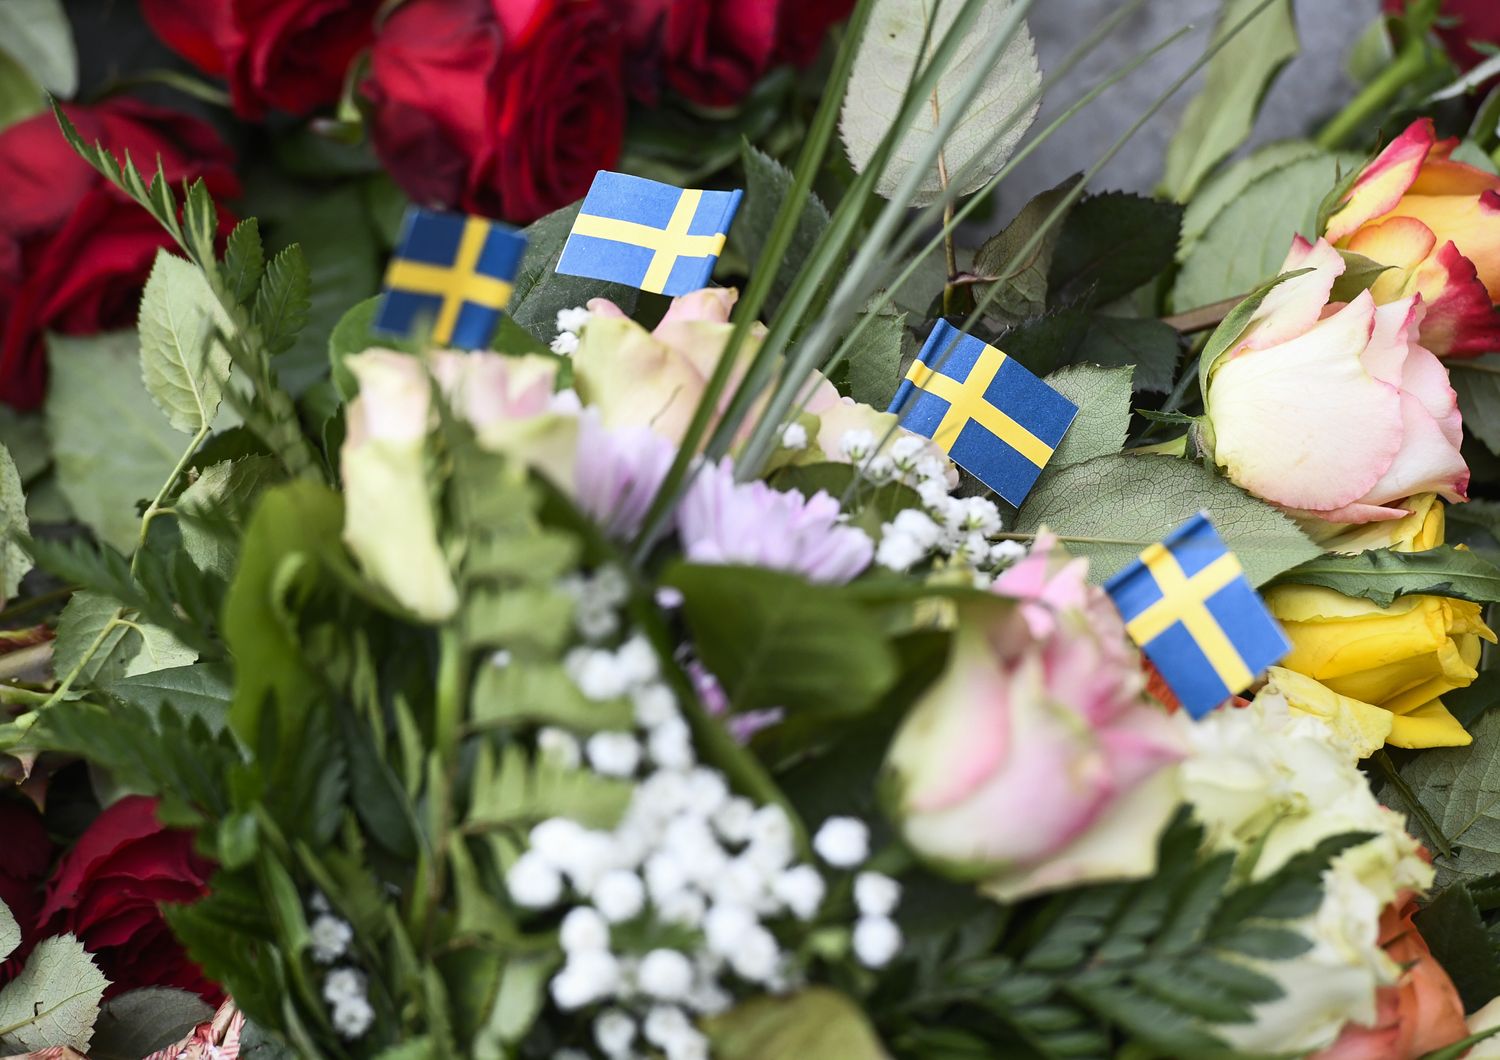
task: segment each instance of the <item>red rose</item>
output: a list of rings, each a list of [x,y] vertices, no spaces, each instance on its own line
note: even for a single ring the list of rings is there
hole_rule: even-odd
[[[1489,56],[1475,48],[1472,44],[1500,45],[1500,4],[1493,0],[1444,0],[1434,29],[1443,42],[1450,56],[1461,69],[1468,70],[1484,61]],[[1402,14],[1407,6],[1409,0],[1384,0],[1384,10],[1390,14]]]
[[[140,292],[158,248],[170,244],[170,238],[146,212],[105,181],[67,145],[50,113],[22,121],[0,132],[0,266],[0,400],[22,409],[37,406],[44,396],[46,373],[43,333],[85,334],[134,325]],[[238,195],[231,154],[211,127],[195,118],[119,98],[94,107],[68,106],[66,111],[86,142],[99,140],[121,157],[127,151],[144,169],[160,158],[168,182],[180,188],[182,180],[203,177],[216,197]]]
[[[412,200],[425,205],[454,207],[525,223],[584,195],[596,171],[614,165],[623,138],[625,109],[619,33],[604,0],[407,0],[383,23],[372,54],[371,76],[363,88],[373,106],[373,141],[384,164]]]
[[[165,44],[207,74],[227,79],[235,112],[246,119],[261,119],[269,106],[300,115],[338,100],[348,67],[357,53],[371,42],[378,0],[141,0],[144,17]]]
[[[20,971],[26,957],[42,936],[37,927],[43,895],[42,885],[51,865],[54,849],[43,825],[41,817],[33,804],[21,798],[0,799],[0,834],[3,838],[4,857],[0,859],[0,901],[9,909],[21,930],[21,943],[0,966],[0,983],[7,981]]]
[[[775,62],[807,66],[816,59],[830,28],[835,24],[847,18],[853,9],[855,0],[788,0],[782,0]]]
[[[162,828],[155,816],[156,800],[132,795],[113,804],[95,819],[59,862],[47,887],[47,900],[39,916],[46,936],[72,932],[92,955],[111,984],[106,997],[146,986],[168,986],[195,992],[213,1004],[222,998],[221,988],[205,979],[172,935],[160,911],[160,904],[190,902],[204,895],[212,864],[194,852],[191,833]]]

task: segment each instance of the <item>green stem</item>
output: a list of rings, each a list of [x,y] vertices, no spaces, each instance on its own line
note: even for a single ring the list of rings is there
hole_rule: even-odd
[[[130,569],[132,577],[136,574],[139,560],[144,551],[151,521],[163,511],[162,502],[173,487],[191,459],[210,432],[210,427],[205,423],[194,436],[189,446],[185,449],[174,467],[143,514],[138,535],[136,551],[132,558]]]
[[[1367,84],[1348,104],[1323,126],[1316,136],[1318,145],[1330,151],[1342,146],[1356,133],[1384,110],[1404,88],[1422,74],[1428,67],[1427,45],[1424,39],[1414,38],[1405,44],[1392,62],[1373,80]]]
[[[48,698],[48,694],[7,684],[0,683],[0,703],[12,703],[45,704]]]
[[[1138,547],[1146,547],[1154,542],[1150,540],[1106,538],[1100,537],[1051,534],[1053,538],[1061,542]],[[1004,532],[990,535],[992,539],[1028,542],[1036,539],[1037,533]]]
[[[439,790],[429,791],[436,810],[429,873],[430,884],[423,897],[425,901],[422,938],[424,947],[430,947],[434,938],[439,910],[446,887],[448,842],[453,830],[454,779],[459,765],[467,670],[467,655],[459,628],[449,625],[439,633],[439,657],[435,691],[434,744],[437,760],[430,774],[430,786]]]
[[[28,612],[68,598],[80,587],[73,585],[67,585],[54,590],[18,601],[0,612],[0,625],[5,625]]]

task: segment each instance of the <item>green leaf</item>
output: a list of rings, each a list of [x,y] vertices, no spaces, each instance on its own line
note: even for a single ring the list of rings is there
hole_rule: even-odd
[[[625,811],[633,786],[630,782],[608,777],[585,768],[567,768],[546,757],[529,763],[525,752],[515,743],[508,744],[497,759],[490,744],[484,743],[476,756],[470,787],[469,810],[464,823],[465,831],[523,830],[540,821],[557,816],[568,817],[589,827],[613,828]]]
[[[926,67],[965,6],[959,2],[934,5],[918,0],[876,0],[847,84],[840,123],[840,133],[855,172],[864,172],[900,112],[908,83]],[[1023,23],[985,76],[977,94],[943,145],[941,159],[960,196],[979,190],[1001,168],[1034,119],[1039,102],[1033,97],[1042,80],[1031,35]],[[928,105],[917,107],[910,129],[896,131],[894,147],[875,185],[880,196],[892,197],[945,114],[945,107],[959,96],[1010,11],[1010,0],[990,0],[982,5],[952,59],[938,76]],[[936,201],[945,186],[936,166],[923,177],[908,205],[921,206]],[[988,143],[1002,123],[1019,112],[1021,117],[997,143]],[[925,37],[927,50],[919,56]]]
[[[814,1057],[837,1057],[841,1060],[885,1060],[889,1056],[861,1007],[840,992],[826,987],[810,987],[786,997],[761,996],[742,1002],[722,1015],[707,1020],[705,1028],[712,1044],[713,1055],[721,1060],[807,1060]]]
[[[1174,309],[1182,311],[1243,295],[1277,273],[1285,260],[1295,234],[1314,239],[1318,231],[1316,213],[1321,196],[1336,179],[1342,156],[1323,153],[1299,158],[1266,171],[1255,177],[1214,216],[1182,261],[1171,299]]]
[[[1290,568],[1317,556],[1320,551],[1286,516],[1200,466],[1171,456],[1104,456],[1059,471],[1041,480],[1021,509],[1014,529],[1029,534],[1045,526],[1057,534],[1072,553],[1091,557],[1090,580],[1100,583],[1200,510],[1206,510],[1228,547],[1237,554],[1252,584],[1259,585]]]
[[[1438,886],[1470,881],[1500,871],[1500,712],[1485,713],[1471,732],[1475,741],[1468,747],[1426,749],[1401,769],[1401,777],[1456,849],[1452,859],[1438,854],[1434,859]],[[1392,803],[1386,790],[1380,791],[1381,799],[1401,811],[1400,802]]]
[[[849,353],[847,368],[848,395],[857,401],[881,410],[888,406],[899,384],[900,366],[909,339],[906,327],[906,313],[892,310],[888,304],[875,314]],[[854,320],[851,329],[870,316],[867,312]]]
[[[1179,333],[1169,325],[1152,318],[1119,317],[1092,313],[1077,307],[1070,307],[1027,321],[1005,332],[997,345],[1036,374],[1043,376],[1066,365],[1084,363],[1110,367],[1134,367],[1134,387],[1141,391],[1166,393],[1172,388],[1181,347]]]
[[[556,725],[583,732],[606,729],[627,730],[634,726],[633,709],[628,700],[601,703],[585,698],[560,664],[526,661],[517,659],[503,666],[483,665],[478,668],[472,696],[471,721],[476,726],[531,723]]]
[[[678,564],[668,570],[663,583],[677,587],[684,595],[684,614],[696,647],[708,669],[717,676],[736,712],[781,706],[788,711],[839,714],[855,713],[871,706],[898,677],[894,654],[877,623],[837,587],[811,584],[793,575],[759,568]]]
[[[742,145],[741,159],[745,172],[746,190],[736,223],[731,230],[731,242],[738,246],[753,270],[760,268],[762,252],[780,205],[792,186],[793,176],[786,167],[747,141]],[[797,222],[787,254],[781,262],[765,263],[765,267],[774,267],[778,271],[764,310],[768,318],[786,295],[801,264],[808,259],[830,222],[829,212],[816,195],[809,195]]]
[[[145,987],[120,994],[105,1004],[100,1012],[89,1054],[90,1060],[137,1060],[184,1039],[198,1024],[212,1019],[213,1009],[194,993],[169,987]]]
[[[280,462],[268,456],[253,456],[235,461],[226,461],[211,465],[180,495],[176,505],[183,547],[201,571],[217,573],[227,581],[232,575],[239,548],[238,534],[261,491],[284,477]]]
[[[1453,981],[1464,1003],[1465,1012],[1475,1011],[1500,994],[1500,956],[1492,945],[1486,944],[1486,926],[1465,883],[1456,883],[1442,892],[1415,916],[1414,922],[1435,958]]]
[[[1124,443],[1131,415],[1132,369],[1128,367],[1104,368],[1088,365],[1075,365],[1061,369],[1045,377],[1047,384],[1078,406],[1079,412],[1045,467],[1047,471],[1054,471],[1104,455],[1118,453]]]
[[[1183,217],[1178,259],[1183,261],[1216,216],[1245,193],[1251,183],[1270,172],[1302,159],[1324,155],[1323,149],[1310,141],[1288,140],[1268,144],[1214,173],[1187,202]]]
[[[265,272],[265,258],[257,219],[251,217],[236,225],[228,238],[223,263],[223,275],[226,286],[237,302],[244,303],[254,294]]]
[[[55,653],[55,669],[61,675],[78,669],[82,684],[108,684],[123,678],[189,664],[196,660],[196,653],[164,630],[123,611],[119,601],[97,593],[85,591],[75,593],[59,617]]]
[[[1036,315],[1045,308],[1048,298],[1048,279],[1053,253],[1063,226],[1055,222],[1025,259],[1014,260],[1081,178],[1074,176],[1029,201],[1003,230],[983,243],[976,252],[972,268],[976,275],[995,278],[994,284],[1001,288],[987,312],[1002,319],[1019,320]]]
[[[256,294],[253,309],[253,319],[260,330],[265,347],[274,354],[284,352],[293,346],[301,329],[306,325],[311,305],[311,281],[309,268],[301,248],[295,243],[280,252],[271,260]]]
[[[14,916],[4,902],[0,902],[0,960],[4,960],[20,945],[22,934],[19,926]]]
[[[195,265],[160,249],[142,295],[139,328],[142,374],[147,390],[174,428],[190,435],[207,427],[215,418],[229,372],[229,354],[214,339],[215,328],[227,333],[233,330],[232,322],[214,295],[205,277]]]
[[[102,540],[127,553],[135,549],[140,525],[135,504],[154,495],[176,464],[182,451],[182,438],[161,415],[142,382],[138,343],[134,333],[114,333],[76,338],[53,334],[48,339],[51,380],[45,408],[48,431],[53,441],[59,486],[78,518]]]
[[[1299,47],[1291,0],[1274,0],[1241,27],[1264,0],[1227,0],[1218,19],[1213,42],[1223,41],[1231,32],[1235,34],[1209,62],[1202,91],[1187,106],[1167,150],[1163,183],[1166,192],[1180,201],[1186,201],[1217,163],[1236,149],[1249,136],[1264,93],[1281,67],[1298,53]]]
[[[49,94],[64,99],[72,98],[78,88],[78,59],[72,31],[62,0],[5,0],[0,6],[0,42],[5,52],[22,65]]]
[[[0,132],[12,125],[42,112],[46,106],[45,92],[22,64],[0,49]]]
[[[1252,318],[1268,294],[1280,283],[1310,270],[1304,269],[1278,275],[1256,287],[1231,310],[1210,335],[1199,357],[1198,368],[1200,390],[1206,394],[1209,382],[1220,358],[1235,345],[1248,328]]]
[[[1063,225],[1053,253],[1048,280],[1051,303],[1109,304],[1148,283],[1173,264],[1183,213],[1181,205],[1122,192],[1111,192],[1084,198],[1073,207]]]
[[[104,689],[117,698],[155,713],[165,704],[184,718],[200,717],[215,732],[224,728],[233,692],[232,676],[227,666],[217,663],[199,663],[193,665],[170,667],[126,677],[107,683]]]
[[[1341,249],[1339,253],[1345,264],[1345,270],[1336,280],[1331,290],[1329,302],[1350,302],[1361,293],[1371,288],[1381,275],[1396,266],[1384,265],[1360,254]]]
[[[1365,598],[1386,607],[1400,596],[1418,594],[1454,597],[1480,603],[1500,602],[1500,568],[1469,551],[1445,545],[1420,552],[1399,553],[1388,550],[1372,550],[1353,555],[1328,554],[1289,570],[1276,579],[1277,584],[1310,584],[1332,589],[1349,596]]]
[[[1446,362],[1450,370],[1450,380],[1457,396],[1464,427],[1493,453],[1500,454],[1500,354],[1486,354],[1480,357]]]
[[[515,321],[543,342],[550,342],[557,334],[556,315],[561,310],[585,305],[589,299],[597,297],[610,299],[627,314],[633,312],[640,292],[636,288],[586,278],[556,274],[555,268],[581,204],[576,203],[546,215],[523,230],[528,242],[525,254],[518,270],[508,311]]]
[[[33,1051],[62,1045],[87,1053],[104,991],[109,984],[79,941],[70,934],[44,938],[31,953],[22,972],[0,991],[0,1045],[16,1050]]]
[[[32,568],[32,561],[28,552],[19,545],[17,536],[29,534],[26,500],[17,468],[8,451],[0,445],[0,599],[14,597],[23,576]]]

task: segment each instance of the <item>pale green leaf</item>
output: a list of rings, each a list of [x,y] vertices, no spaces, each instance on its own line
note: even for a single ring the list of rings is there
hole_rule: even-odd
[[[17,468],[8,451],[0,446],[0,600],[14,596],[22,579],[32,566],[30,555],[16,543],[16,535],[28,533],[29,529],[25,497]]]
[[[1055,223],[1032,245],[1032,240],[1075,186],[1080,177],[1073,176],[1031,199],[1001,231],[984,242],[974,253],[973,270],[976,275],[994,277],[995,281],[976,291],[976,295],[990,297],[989,315],[1009,321],[1023,320],[1041,313],[1046,306],[1053,253],[1064,227]],[[1029,244],[1031,248],[1025,258],[1017,257]],[[1000,287],[991,297],[990,289],[994,287]]]
[[[210,466],[181,494],[176,504],[183,546],[200,570],[218,573],[227,579],[231,576],[238,551],[238,538],[232,527],[241,524],[255,498],[263,488],[284,477],[279,461],[270,456],[252,456],[236,461],[226,461]]]
[[[216,732],[225,726],[233,691],[232,677],[226,664],[218,663],[201,663],[166,668],[122,678],[107,685],[107,692],[121,700],[157,713],[164,703],[184,718],[195,717],[202,719]]]
[[[792,173],[774,158],[746,142],[741,157],[745,171],[746,191],[737,222],[731,230],[731,241],[740,248],[753,269],[761,267],[760,258],[777,213],[793,182]],[[780,262],[766,262],[764,266],[778,271],[765,307],[768,317],[785,296],[800,266],[812,253],[831,220],[828,211],[815,194],[808,196],[796,225],[789,248]]]
[[[1337,179],[1340,165],[1348,166],[1349,158],[1326,154],[1303,157],[1271,169],[1253,178],[1213,217],[1184,259],[1171,298],[1175,309],[1185,310],[1243,295],[1279,271],[1296,234],[1316,238],[1317,212],[1322,198]]]
[[[927,0],[876,0],[848,82],[839,129],[855,171],[865,170],[901,108],[902,99],[915,71],[927,62],[964,5],[957,0],[936,6]],[[1009,42],[943,147],[942,160],[960,195],[974,192],[999,171],[1035,117],[1037,102],[1031,97],[1042,81],[1032,38],[1024,24]],[[879,194],[889,198],[922,154],[947,101],[954,98],[971,76],[1010,8],[1009,0],[986,0],[953,59],[938,78],[933,95],[895,145],[876,187]],[[936,200],[943,190],[937,167],[925,176],[909,205],[920,206]],[[996,144],[988,144],[1000,125],[1024,106],[1024,114]],[[919,58],[927,19],[934,18],[926,55]],[[959,171],[973,161],[964,180],[958,180]]]
[[[1352,555],[1324,555],[1286,572],[1278,581],[1290,584],[1310,584],[1332,589],[1347,596],[1368,598],[1380,606],[1388,606],[1397,598],[1407,595],[1432,595],[1452,597],[1485,604],[1500,601],[1500,568],[1470,551],[1457,549],[1450,545],[1409,553],[1399,553],[1384,549],[1367,551]]]
[[[135,550],[139,526],[136,502],[152,498],[178,461],[183,447],[181,436],[166,422],[142,383],[136,335],[132,332],[81,337],[49,336],[50,385],[45,408],[48,431],[52,439],[59,485],[75,514],[103,540],[126,553]]]
[[[0,48],[0,130],[42,112],[45,108],[45,97],[42,88],[21,64]]]
[[[588,278],[556,274],[555,268],[582,203],[575,203],[544,216],[522,230],[527,239],[527,247],[518,271],[507,313],[519,324],[543,342],[549,342],[557,335],[556,316],[560,310],[585,305],[590,298],[598,297],[610,299],[628,314],[634,310],[639,291],[631,287]]]
[[[193,435],[214,421],[229,372],[229,354],[214,339],[215,326],[227,333],[233,325],[197,266],[160,249],[142,295],[139,322],[142,374],[147,390],[175,429]]]
[[[107,685],[124,678],[187,665],[196,660],[196,653],[161,628],[141,620],[128,611],[123,611],[118,601],[99,593],[81,591],[73,595],[58,620],[54,670],[61,676],[77,671],[80,685]]]
[[[1320,555],[1320,550],[1286,516],[1197,464],[1172,457],[1115,455],[1101,457],[1059,471],[1040,482],[1019,512],[1015,530],[1029,534],[1044,526],[1060,536],[1070,552],[1091,557],[1090,581],[1102,582],[1200,510],[1206,510],[1228,547],[1237,554],[1252,584],[1259,585],[1283,571]]]
[[[183,1039],[199,1024],[213,1018],[213,1009],[194,993],[169,987],[147,987],[126,992],[112,999],[103,1006],[96,1025],[90,1060],[138,1060]]]
[[[1466,747],[1425,749],[1401,770],[1401,777],[1450,842],[1455,852],[1452,858],[1438,854],[1434,859],[1438,888],[1456,881],[1469,881],[1500,871],[1500,711],[1484,713],[1473,729],[1474,743]],[[1383,801],[1401,812],[1409,812],[1392,785],[1379,792]]]
[[[743,1002],[722,1015],[711,1018],[706,1025],[715,1056],[721,1060],[805,1060],[816,1057],[837,1057],[841,1060],[884,1060],[888,1055],[862,1009],[842,993],[825,987],[812,987],[785,997],[761,996]]]
[[[870,319],[848,354],[847,367],[848,394],[855,400],[881,410],[888,406],[899,384],[900,368],[908,339],[905,313],[894,311],[888,304],[880,312],[858,316],[850,328]]]
[[[1310,141],[1290,140],[1268,144],[1218,171],[1206,181],[1186,205],[1183,216],[1178,255],[1179,260],[1183,260],[1193,245],[1203,234],[1212,220],[1228,206],[1239,198],[1250,184],[1266,174],[1296,161],[1324,155],[1323,149]]]
[[[1130,419],[1133,369],[1129,367],[1104,368],[1093,365],[1072,365],[1046,376],[1047,384],[1078,406],[1078,414],[1046,466],[1047,471],[1054,471],[1104,455],[1118,453],[1124,443]]]
[[[64,1046],[87,1053],[104,992],[109,984],[79,941],[71,933],[43,939],[31,953],[22,972],[0,991],[0,1046],[22,1051]]]
[[[1187,105],[1167,152],[1163,182],[1166,193],[1181,201],[1188,200],[1210,170],[1248,138],[1265,91],[1281,67],[1298,53],[1299,47],[1291,0],[1274,0],[1256,15],[1264,0],[1225,0],[1215,32],[1215,44],[1234,32],[1234,37],[1210,60],[1203,90]]]
[[[20,928],[14,916],[4,902],[0,902],[0,960],[7,958],[20,944],[22,936]]]
[[[1493,453],[1500,454],[1500,373],[1500,355],[1487,354],[1479,358],[1448,361],[1451,383],[1456,393],[1463,420],[1463,425]]]
[[[15,60],[51,95],[65,99],[72,97],[78,88],[78,57],[71,27],[62,0],[3,0],[0,4],[0,46]]]

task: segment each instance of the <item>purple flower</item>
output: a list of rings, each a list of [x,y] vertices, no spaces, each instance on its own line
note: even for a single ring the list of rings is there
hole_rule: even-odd
[[[574,473],[576,501],[582,510],[593,517],[607,536],[616,540],[627,539],[639,530],[651,503],[668,471],[676,452],[674,444],[646,427],[605,428],[591,409],[579,416],[578,447]]]
[[[871,538],[859,529],[840,524],[841,511],[837,501],[822,490],[809,499],[797,491],[778,492],[760,481],[736,484],[730,459],[701,467],[678,510],[678,528],[687,559],[706,564],[744,564],[797,573],[815,582],[839,584],[848,582],[868,566],[874,553]]]
[[[697,659],[690,657],[682,664],[707,714],[721,719],[733,738],[740,744],[747,744],[756,733],[781,722],[785,715],[783,708],[777,707],[748,711],[730,715],[730,702],[716,676]]]

